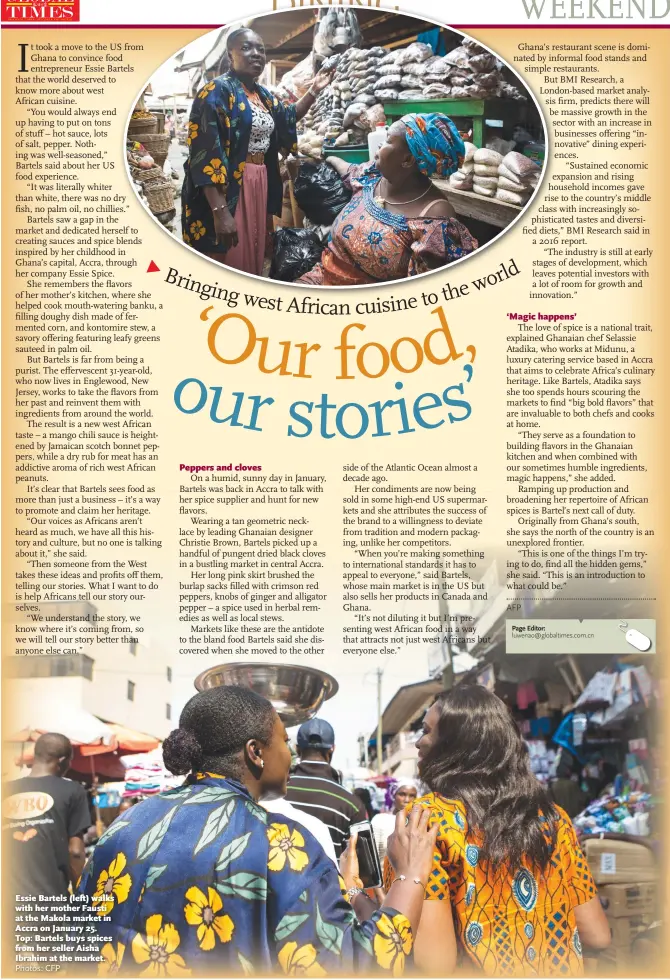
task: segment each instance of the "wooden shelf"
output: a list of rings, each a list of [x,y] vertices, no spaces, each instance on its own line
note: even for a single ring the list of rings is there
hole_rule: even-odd
[[[522,121],[525,116],[523,104],[515,100],[495,98],[486,99],[468,98],[446,98],[430,100],[404,101],[399,100],[383,103],[386,118],[391,122],[396,120],[408,113],[423,113],[438,112],[454,118],[472,118],[473,130],[472,142],[479,148],[483,146],[486,119],[496,119],[501,121],[508,129]]]
[[[471,218],[502,228],[507,227],[521,212],[524,208],[492,198],[484,197],[475,193],[455,189],[450,186],[448,181],[437,180],[433,181],[445,195],[458,215],[467,218]]]

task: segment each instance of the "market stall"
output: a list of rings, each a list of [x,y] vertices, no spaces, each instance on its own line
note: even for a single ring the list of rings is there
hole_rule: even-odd
[[[166,109],[155,109],[151,112],[147,107],[147,101],[152,93],[149,85],[136,105],[130,119],[126,136],[126,157],[129,173],[136,193],[141,202],[162,224],[169,226],[177,217],[177,206],[174,199],[180,194],[180,179],[167,161],[171,143],[171,133],[165,131]]]
[[[321,90],[298,124],[297,152],[287,162],[297,158],[299,166],[333,156],[350,164],[371,162],[390,125],[407,113],[445,115],[453,121],[465,145],[466,155],[460,169],[445,181],[433,180],[477,246],[488,243],[517,218],[538,187],[544,159],[545,135],[541,115],[530,93],[506,64],[472,38],[409,15],[388,11],[330,7],[326,10],[298,9],[245,19],[244,26],[258,33],[265,44],[266,65],[258,81],[286,102],[297,102],[305,96],[321,68],[332,71],[332,82]],[[181,235],[178,216],[183,157],[191,141],[186,119],[175,127],[176,138],[173,149],[164,130],[165,112],[148,110],[156,104],[150,85],[132,114],[127,136],[128,165],[137,193],[145,207],[174,234]],[[281,218],[274,221],[274,229],[294,229],[293,234],[275,242],[275,255],[303,244],[303,259],[264,267],[263,274],[293,282],[316,265],[333,220],[321,221],[298,198],[294,188],[295,172],[283,167],[284,205]],[[226,31],[207,34],[179,53],[172,68],[188,73],[188,80],[178,78],[173,87],[192,93],[225,70]],[[176,118],[178,92],[161,96]]]
[[[329,155],[354,164],[370,160],[387,127],[406,113],[441,113],[452,118],[465,142],[467,155],[462,168],[447,181],[435,181],[456,212],[483,245],[514,221],[537,188],[544,159],[544,129],[538,109],[529,94],[519,86],[517,77],[486,48],[452,30],[434,28],[402,15],[385,14],[384,27],[393,43],[380,43],[379,23],[357,12],[360,38],[343,49],[336,41],[346,28],[334,21],[330,25],[324,17],[317,25],[312,52],[278,79],[279,91],[285,98],[298,99],[305,92],[318,63],[334,69],[333,83],[318,98],[300,126],[298,149],[301,156],[320,159]],[[268,52],[270,59],[287,54],[280,43]],[[271,59],[267,74],[278,76]]]

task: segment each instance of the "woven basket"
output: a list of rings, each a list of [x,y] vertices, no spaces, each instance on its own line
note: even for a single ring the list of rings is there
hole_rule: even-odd
[[[144,132],[134,134],[134,139],[145,147],[147,151],[153,158],[157,166],[162,168],[167,158],[170,142],[170,137],[166,134],[153,134]]]
[[[159,167],[155,166],[148,169],[144,169],[131,166],[130,168],[131,176],[136,182],[144,184],[158,179],[163,180],[164,176],[163,170]]]
[[[134,138],[137,133],[153,134],[156,133],[158,126],[158,120],[154,115],[151,118],[147,117],[143,118],[131,119],[128,125],[128,133],[133,134]]]
[[[174,209],[174,189],[171,181],[156,181],[158,180],[144,184],[144,190],[151,212],[157,214]]]

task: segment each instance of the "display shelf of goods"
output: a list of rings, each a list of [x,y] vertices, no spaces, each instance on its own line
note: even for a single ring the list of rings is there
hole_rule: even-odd
[[[511,100],[499,99],[447,98],[445,99],[424,99],[413,101],[398,101],[384,102],[384,111],[389,124],[408,113],[443,113],[454,119],[467,118],[472,120],[472,141],[476,147],[481,148],[484,144],[486,120],[500,121],[507,129],[518,123],[519,105]]]
[[[369,151],[367,146],[355,147],[330,147],[324,146],[324,157],[333,156],[352,164],[359,163],[368,162],[369,158]]]

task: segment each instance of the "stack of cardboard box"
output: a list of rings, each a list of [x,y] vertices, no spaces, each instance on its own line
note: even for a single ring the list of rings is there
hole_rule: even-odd
[[[659,873],[656,858],[652,850],[643,844],[608,839],[593,838],[584,840],[584,849],[591,872],[598,887],[598,893],[609,922],[612,935],[612,945],[603,957],[619,971],[629,969],[633,966],[632,945],[637,936],[646,930],[657,917],[657,884]]]

